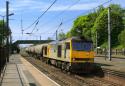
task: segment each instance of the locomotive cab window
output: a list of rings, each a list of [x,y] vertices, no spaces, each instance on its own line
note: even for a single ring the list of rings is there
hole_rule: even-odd
[[[73,50],[84,51],[91,51],[92,49],[92,43],[90,42],[74,42],[72,43],[73,49]]]
[[[47,47],[45,47],[45,55],[47,55]]]
[[[62,46],[60,45],[58,45],[58,49],[57,56],[60,57],[61,57],[62,53]]]
[[[66,42],[65,44],[64,51],[64,57],[65,59],[68,52],[70,49],[70,42]]]
[[[66,44],[66,49],[70,49],[70,43],[68,41]]]

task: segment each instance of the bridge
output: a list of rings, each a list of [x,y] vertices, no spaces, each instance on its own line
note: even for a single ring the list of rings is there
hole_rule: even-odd
[[[12,51],[16,50],[18,53],[20,51],[19,46],[19,44],[39,44],[48,43],[54,40],[17,40],[17,41],[13,43],[11,47],[12,47]]]
[[[13,45],[26,44],[39,44],[48,43],[54,40],[18,40],[12,44],[15,44]]]

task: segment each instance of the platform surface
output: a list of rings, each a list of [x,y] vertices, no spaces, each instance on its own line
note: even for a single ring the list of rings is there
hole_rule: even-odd
[[[12,55],[10,58],[10,62],[7,64],[5,73],[4,74],[4,75],[1,86],[60,86],[60,85],[56,83],[56,82],[52,80],[44,74],[41,72],[31,64],[19,55]]]
[[[12,55],[10,58],[10,62],[7,64],[5,74],[4,72],[4,76],[2,82],[2,84],[0,85],[5,86],[60,86],[60,85],[56,83],[56,82],[52,80],[44,74],[41,72],[31,64],[22,57],[20,55],[16,54],[17,55]],[[112,58],[112,61],[110,61],[104,57],[95,57],[95,63],[99,64],[102,67],[118,71],[125,72],[125,59],[117,58]]]
[[[99,66],[100,64],[102,68],[107,68],[113,70],[120,71],[121,72],[125,72],[125,55],[124,57],[120,58],[122,57],[116,57],[111,59],[113,60],[109,61],[110,60],[106,57],[95,57],[95,63],[99,64]]]

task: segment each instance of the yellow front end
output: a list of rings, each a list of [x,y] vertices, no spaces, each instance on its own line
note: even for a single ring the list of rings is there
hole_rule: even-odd
[[[76,62],[82,63],[86,63],[84,62],[90,63],[94,63],[94,54],[95,54],[93,50],[92,49],[92,43],[90,44],[89,42],[89,45],[91,45],[91,48],[88,50],[77,50],[76,48],[76,50],[72,47],[74,47],[72,40],[70,43],[71,50],[70,51],[70,62],[73,63],[73,62],[78,63]],[[77,46],[79,46],[79,42],[77,42]],[[84,45],[82,43],[82,45],[80,47]],[[88,43],[86,43],[87,44],[88,46]],[[84,42],[83,41],[83,43],[84,43]]]
[[[71,49],[70,50],[70,63],[72,71],[77,71],[79,73],[88,73],[92,71],[93,71],[94,67],[93,62],[94,64],[94,51],[92,49],[92,43],[86,42],[74,42],[74,45],[72,41],[71,40],[70,45]]]
[[[78,51],[72,50],[71,55],[71,62],[86,62],[93,63],[94,61],[94,52],[92,51]]]

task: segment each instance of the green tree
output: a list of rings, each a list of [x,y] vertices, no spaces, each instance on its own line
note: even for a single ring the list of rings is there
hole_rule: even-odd
[[[71,31],[70,31],[66,33],[66,38],[70,38],[71,36]]]
[[[48,37],[47,40],[52,40],[52,38],[50,37]]]
[[[119,40],[121,45],[124,47],[125,47],[125,30],[123,30],[119,36]]]
[[[64,32],[62,32],[58,34],[58,39],[61,40],[66,38],[66,36]]]
[[[107,46],[108,36],[108,9],[103,7],[104,6],[100,6],[99,9],[98,9],[94,12],[87,14],[89,15],[80,16],[75,20],[73,26],[70,31],[66,34],[67,37],[78,36],[82,36],[86,38],[87,39],[92,39],[95,44],[96,42],[96,33],[98,33],[98,46],[102,46],[106,47]],[[125,20],[123,17],[125,16],[125,11],[124,9],[120,7],[121,6],[116,4],[112,4],[110,5],[111,9],[111,14],[110,12],[111,18],[111,33],[112,41],[111,39],[112,45],[112,47],[118,45],[120,43],[122,43],[118,40],[118,36],[124,28]]]
[[[96,19],[95,24],[94,22],[93,32],[92,30],[93,34],[93,40],[95,43],[96,37],[96,31],[98,34],[98,45],[100,46],[106,43],[107,43],[108,39],[108,13],[106,8],[104,11],[100,13],[100,14]],[[118,35],[120,34],[124,27],[123,20],[122,16],[123,16],[121,12],[122,12],[121,7],[118,5],[110,5],[111,9],[111,14],[110,12],[111,18],[111,33],[112,41],[111,39],[112,45],[113,46],[114,46],[118,44]],[[119,11],[116,11],[117,10]]]
[[[82,38],[82,36],[86,38],[87,39],[92,39],[91,35],[92,37],[92,30],[91,30],[93,26],[97,16],[104,10],[104,7],[102,6],[100,6],[98,10],[97,9],[97,13],[96,11],[92,13],[90,13],[87,15],[83,16],[79,16],[74,22],[72,29],[67,33],[67,37],[76,36],[81,36]]]
[[[4,20],[0,20],[0,45],[2,45],[3,39],[4,41],[6,37],[10,34],[10,30],[8,29],[7,28],[5,22],[2,21]]]
[[[78,17],[74,22],[73,28],[67,33],[68,38],[69,37],[74,36],[81,36],[82,38],[82,36],[88,39],[91,39],[91,28],[93,27],[95,19],[96,19],[96,13],[91,13],[91,14],[83,16]]]

